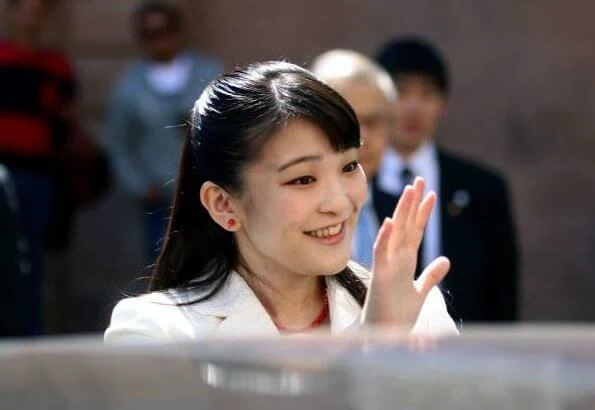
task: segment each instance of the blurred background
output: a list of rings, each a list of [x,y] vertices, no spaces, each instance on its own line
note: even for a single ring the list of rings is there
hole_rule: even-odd
[[[190,46],[221,61],[225,69],[257,61],[283,58],[306,66],[317,54],[332,48],[350,48],[374,57],[382,44],[399,34],[421,34],[441,48],[450,65],[453,82],[447,113],[436,139],[444,146],[501,170],[509,178],[521,249],[521,297],[520,316],[523,321],[595,321],[595,215],[595,52],[593,48],[595,3],[587,0],[574,0],[564,3],[552,0],[509,0],[470,2],[455,0],[327,0],[323,1],[233,0],[181,0]],[[143,290],[146,283],[135,280],[146,275],[142,239],[142,220],[135,201],[116,182],[100,200],[78,210],[70,246],[48,255],[49,278],[59,290],[61,308],[58,313],[52,307],[55,301],[47,300],[50,333],[97,332],[106,328],[114,303],[125,295]],[[106,106],[111,88],[139,51],[130,25],[132,11],[140,3],[132,0],[59,0],[50,20],[46,41],[64,51],[72,59],[79,84],[77,114],[79,125],[101,145],[105,144]],[[1,28],[7,27],[3,12]]]

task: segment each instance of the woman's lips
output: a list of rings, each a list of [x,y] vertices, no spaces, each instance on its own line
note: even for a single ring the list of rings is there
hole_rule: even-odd
[[[335,245],[341,243],[345,237],[345,222],[341,222],[341,223],[331,226],[313,231],[305,232],[306,235],[312,238],[317,241],[327,245]]]

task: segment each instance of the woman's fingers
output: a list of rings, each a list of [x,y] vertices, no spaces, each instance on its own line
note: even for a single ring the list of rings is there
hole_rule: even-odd
[[[412,224],[415,223],[419,208],[420,204],[422,201],[425,187],[425,183],[424,179],[420,177],[416,177],[415,182],[414,180],[413,187],[414,193],[411,208],[411,212],[409,213],[408,224]]]
[[[413,281],[416,257],[416,252],[419,247],[426,226],[436,201],[436,196],[433,192],[423,197],[425,186],[423,179],[417,177],[413,186],[406,186],[392,216],[384,220],[374,245],[374,256],[373,267],[374,277],[366,304],[369,308],[365,309],[365,320],[377,321],[381,323],[408,327],[413,325],[423,303],[431,289],[442,281],[451,266],[449,260],[443,257],[436,259],[425,269],[418,280]],[[422,349],[427,347],[423,342],[416,346]],[[395,305],[395,300],[400,301],[400,305]]]
[[[414,283],[420,294],[420,297],[424,300],[431,289],[442,281],[450,269],[450,262],[448,258],[444,257],[439,257],[433,261],[430,265],[426,267],[420,276]]]
[[[420,245],[424,230],[436,200],[435,193],[430,193],[424,199],[423,195],[425,187],[425,182],[423,178],[417,177],[414,182],[413,186],[407,185],[404,190],[393,214],[392,220],[394,224],[387,248],[394,252],[401,246],[405,245],[409,248],[413,248],[417,249]]]
[[[429,219],[437,198],[436,194],[432,191],[433,192],[428,193],[423,200],[419,206],[415,221],[415,226],[419,229],[423,230],[426,226]]]
[[[394,225],[391,219],[385,218],[377,236],[374,245],[374,254],[373,256],[374,260],[373,262],[375,266],[381,261],[385,260],[387,256],[388,246],[392,231]]]
[[[437,199],[435,192],[429,192],[423,200],[419,206],[414,223],[412,225],[410,228],[411,230],[410,237],[415,247],[419,247],[428,222]]]
[[[420,204],[422,203],[425,186],[425,182],[421,177],[417,177],[414,182],[413,188],[414,192],[411,208],[408,218],[405,235],[406,237],[406,241],[411,246],[417,249],[422,240],[420,238],[419,243],[416,239],[418,235],[416,227],[416,222],[418,218],[420,211]]]
[[[398,202],[393,213],[392,218],[393,222],[398,223],[397,228],[405,224],[411,211],[414,194],[413,186],[407,185],[404,189]]]
[[[412,212],[412,205],[414,194],[413,186],[408,185],[404,189],[393,214],[392,220],[393,226],[391,238],[389,239],[388,248],[393,250],[400,245],[400,239],[405,236],[407,223],[410,212]]]

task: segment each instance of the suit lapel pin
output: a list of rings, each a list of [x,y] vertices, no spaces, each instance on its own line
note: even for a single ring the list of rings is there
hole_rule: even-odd
[[[448,205],[448,211],[451,216],[459,216],[463,209],[467,207],[470,203],[471,198],[469,193],[465,190],[458,190],[455,191],[449,204]]]

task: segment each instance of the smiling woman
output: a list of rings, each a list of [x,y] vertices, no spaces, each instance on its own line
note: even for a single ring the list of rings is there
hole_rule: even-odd
[[[314,122],[301,119],[292,119],[278,131],[275,135],[263,148],[258,160],[247,166],[244,174],[245,190],[237,202],[232,197],[230,211],[237,212],[244,229],[236,229],[236,237],[243,259],[240,269],[253,270],[261,275],[250,275],[260,279],[265,273],[267,282],[276,287],[294,288],[293,281],[303,281],[304,275],[311,276],[312,286],[317,282],[315,278],[321,275],[333,275],[343,271],[350,256],[350,240],[359,210],[366,197],[366,184],[363,172],[357,161],[357,148],[351,148],[340,151],[333,149],[326,134]]]
[[[304,69],[285,62],[270,62],[239,69],[214,80],[201,95],[194,106],[182,156],[173,208],[164,244],[152,277],[149,294],[121,301],[114,310],[111,324],[104,335],[108,342],[143,340],[177,341],[219,335],[272,335],[288,332],[304,332],[326,324],[333,333],[340,333],[360,322],[398,326],[431,334],[453,334],[457,331],[446,311],[442,295],[434,286],[448,271],[448,261],[437,260],[417,282],[412,281],[415,264],[414,253],[434,200],[431,195],[422,201],[423,181],[407,191],[393,218],[385,221],[378,240],[378,268],[371,283],[368,273],[349,261],[352,232],[367,192],[365,177],[356,157],[360,142],[359,127],[353,111],[343,98]],[[388,288],[375,290],[375,281]]]

